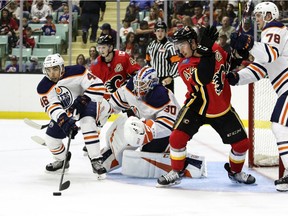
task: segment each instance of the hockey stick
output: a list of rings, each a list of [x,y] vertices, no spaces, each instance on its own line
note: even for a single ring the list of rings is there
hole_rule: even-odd
[[[70,182],[69,180],[63,183],[63,180],[65,172],[67,161],[69,151],[71,140],[72,135],[73,131],[71,130],[69,134],[67,146],[65,159],[64,161],[61,177],[59,187],[59,191],[65,190],[66,189],[70,186]]]
[[[43,146],[46,146],[46,144],[43,138],[42,138],[38,136],[32,136],[31,139],[35,142]]]
[[[251,17],[252,13],[254,9],[254,2],[253,4],[252,0],[250,0],[245,4],[245,8],[242,15],[241,14],[242,6],[240,0],[238,4],[239,12],[239,19],[240,21],[236,30],[237,35],[239,36],[243,30],[243,21],[248,18]],[[229,56],[227,72],[225,73],[229,73],[230,71],[232,59],[232,57],[237,58],[241,58],[237,52],[237,51],[231,48],[231,52]]]
[[[35,128],[36,129],[41,130],[48,127],[49,126],[49,122],[48,124],[41,125],[27,118],[24,118],[24,123],[25,123],[31,127]]]

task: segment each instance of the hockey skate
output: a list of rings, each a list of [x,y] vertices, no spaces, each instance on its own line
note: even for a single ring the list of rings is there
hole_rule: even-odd
[[[182,183],[181,182],[181,172],[176,172],[178,171],[171,170],[170,172],[166,174],[161,176],[162,177],[159,177],[157,181],[159,183],[155,186],[158,187],[168,187]]]
[[[288,170],[285,170],[283,177],[278,180],[275,180],[274,185],[275,183],[276,189],[277,191],[282,192],[287,192],[288,190]]]
[[[55,161],[46,165],[46,171],[51,172],[55,172],[63,168],[64,162],[64,160],[60,161]],[[65,167],[67,170],[69,167],[69,162],[71,158],[71,152],[68,152],[67,159]]]
[[[91,160],[92,170],[93,168],[93,173],[97,174],[99,176],[97,177],[100,181],[101,180],[106,178],[106,174],[107,172],[104,166],[103,165],[103,159],[102,157],[100,158],[96,158]]]
[[[224,166],[224,167],[228,173],[228,176],[230,180],[234,183],[252,184],[254,184],[256,181],[255,177],[254,177],[250,174],[246,174],[245,172],[233,173],[231,170],[229,163],[226,163]]]

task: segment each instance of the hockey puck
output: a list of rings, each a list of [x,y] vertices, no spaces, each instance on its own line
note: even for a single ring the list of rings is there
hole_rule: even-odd
[[[63,194],[60,192],[53,192],[53,196],[61,196]]]

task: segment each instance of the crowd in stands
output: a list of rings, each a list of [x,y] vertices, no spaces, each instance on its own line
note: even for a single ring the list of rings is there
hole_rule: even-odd
[[[130,55],[138,62],[145,64],[146,49],[149,43],[155,39],[154,25],[159,21],[163,21],[167,15],[167,37],[171,37],[176,30],[186,25],[191,26],[200,36],[202,31],[210,22],[210,11],[209,7],[210,1],[200,1],[192,0],[188,1],[180,0],[169,0],[167,11],[164,11],[164,0],[151,0],[147,1],[135,0],[131,0],[126,9],[125,15],[122,19],[122,26],[119,32],[112,28],[110,23],[105,23],[99,27],[102,31],[99,36],[107,34],[111,35],[114,41],[114,47],[117,48],[117,36],[120,40],[119,49],[126,52]],[[38,0],[26,0],[24,3],[23,20],[23,47],[34,49],[37,45],[34,35],[57,35],[57,24],[68,24],[71,20],[69,13],[68,1]],[[231,33],[237,30],[239,23],[238,14],[243,12],[238,10],[240,1],[243,10],[244,1],[224,0],[222,1],[213,1],[213,24],[219,32],[219,38],[217,42],[228,52],[230,52],[229,46]],[[85,45],[88,39],[88,29],[92,27],[92,33],[90,36],[90,42],[95,43],[96,47],[98,23],[103,20],[106,8],[105,1],[93,1],[100,2],[96,12],[89,11],[93,4],[89,1],[73,1],[73,6],[72,11],[76,13],[81,17],[82,24],[79,28],[83,30],[82,39]],[[14,0],[1,11],[0,28],[0,35],[8,35],[8,48],[7,55],[12,54],[12,49],[20,46],[19,29],[19,19],[20,15],[19,0]],[[90,47],[89,52],[89,57],[82,56],[78,56],[76,62],[80,64],[85,64],[88,68],[91,63],[98,55],[96,48]],[[280,13],[280,17],[283,22],[288,21],[287,15],[288,1],[273,1],[278,6]],[[254,24],[252,19],[247,19],[242,22],[242,28],[244,33],[254,35]],[[42,24],[40,28],[30,28],[31,24]],[[83,20],[88,20],[94,16],[92,20],[83,23]],[[61,14],[55,19],[54,13]],[[5,69],[5,64],[0,68]],[[262,1],[257,0],[255,4]],[[82,13],[80,16],[80,9],[82,9]],[[96,15],[98,20],[94,20]]]

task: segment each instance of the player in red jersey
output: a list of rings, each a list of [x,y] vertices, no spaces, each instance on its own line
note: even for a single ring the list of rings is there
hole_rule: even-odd
[[[118,88],[124,85],[130,77],[134,75],[136,71],[138,71],[141,67],[133,58],[126,53],[118,50],[114,50],[113,41],[112,37],[109,35],[103,35],[105,36],[100,36],[97,42],[97,47],[99,55],[95,61],[91,65],[91,72],[102,80],[106,87],[108,92],[111,93],[115,92]]]
[[[181,183],[180,182],[185,163],[186,151],[186,146],[188,142],[198,131],[201,126],[205,124],[210,124],[217,132],[221,136],[223,143],[231,145],[231,150],[229,156],[229,163],[225,163],[225,168],[231,181],[239,183],[252,184],[256,181],[252,175],[242,172],[247,150],[248,150],[250,142],[240,119],[230,103],[231,97],[231,93],[229,84],[225,77],[225,66],[227,59],[227,53],[214,41],[219,37],[215,27],[207,27],[204,31],[198,46],[196,33],[190,26],[185,26],[174,33],[172,38],[176,49],[181,58],[178,66],[178,70],[180,75],[187,87],[186,99],[185,104],[180,111],[172,133],[169,140],[170,144],[170,154],[172,170],[158,179],[158,187],[165,187]]]

